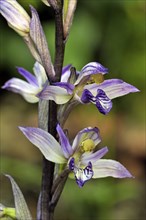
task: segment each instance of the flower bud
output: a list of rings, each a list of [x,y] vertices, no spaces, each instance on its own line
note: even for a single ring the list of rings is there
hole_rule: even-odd
[[[42,0],[42,1],[45,5],[50,6],[50,5],[47,0]]]
[[[28,35],[29,31],[29,28],[30,18],[26,11],[23,8],[16,0],[0,0],[0,12],[7,21],[9,26],[13,29],[20,35],[23,37]]]

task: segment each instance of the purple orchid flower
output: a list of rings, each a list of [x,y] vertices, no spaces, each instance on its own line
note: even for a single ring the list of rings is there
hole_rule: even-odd
[[[70,92],[69,96],[67,101],[71,100],[71,99],[75,101],[76,99],[76,102],[84,104],[91,103],[95,104],[98,109],[100,113],[106,114],[111,110],[112,106],[112,99],[131,93],[138,92],[139,90],[135,87],[119,79],[113,79],[105,80],[104,81],[103,76],[108,73],[108,69],[103,66],[99,63],[95,62],[91,62],[89,63],[83,67],[81,71],[72,72],[70,68],[71,68],[71,65],[68,65],[63,68],[61,79],[61,82],[55,83],[54,85],[66,88],[67,87],[69,88]],[[49,95],[49,91],[50,89],[48,85],[39,95],[40,98],[48,100],[50,99]],[[65,102],[60,103],[65,105]]]
[[[57,104],[61,104],[68,101],[69,98],[70,100],[70,95],[72,91],[73,90],[69,90],[69,86],[68,85],[63,87],[54,85],[49,85],[49,83],[47,80],[46,72],[45,71],[43,67],[40,63],[36,62],[33,69],[35,75],[32,74],[23,68],[22,67],[18,67],[17,69],[20,75],[22,75],[27,81],[27,82],[23,80],[17,78],[13,78],[7,81],[2,87],[4,89],[6,89],[13,92],[18,93],[23,96],[25,100],[31,103],[35,103],[39,101],[39,99],[38,95],[42,90],[44,87],[48,85],[48,90],[49,98],[50,100],[54,100]]]
[[[59,164],[64,164],[70,171],[70,178],[72,173],[73,173],[77,183],[79,187],[83,187],[86,182],[92,178],[101,178],[110,176],[116,178],[124,178],[128,177],[129,178],[133,176],[129,172],[123,165],[118,162],[114,160],[106,159],[101,159],[108,151],[107,146],[97,151],[96,152],[95,147],[99,144],[101,140],[98,128],[93,128],[89,127],[82,130],[78,133],[73,141],[72,146],[70,143],[64,132],[58,123],[56,128],[59,136],[59,143],[53,136],[47,132],[39,128],[25,127],[20,127],[20,129],[30,142],[34,144],[42,153],[46,159],[52,162]]]

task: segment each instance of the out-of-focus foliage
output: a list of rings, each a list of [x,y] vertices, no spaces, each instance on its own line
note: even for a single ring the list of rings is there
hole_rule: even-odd
[[[145,61],[146,57],[145,44],[145,1],[128,0],[110,1],[93,0],[89,1],[79,1],[68,41],[66,48],[64,64],[70,63],[80,70],[85,64],[91,61],[98,61],[109,68],[109,74],[105,78],[120,78],[140,89],[140,93],[131,94],[117,99],[113,101],[114,103],[112,111],[106,116],[99,114],[95,107],[91,105],[77,107],[71,114],[65,126],[69,131],[71,140],[79,130],[88,126],[96,126],[100,128],[103,141],[100,146],[108,146],[110,151],[107,157],[119,160],[127,167],[135,177],[135,179],[129,180],[115,180],[108,178],[97,180],[87,184],[83,189],[78,189],[75,183],[69,180],[64,190],[56,211],[56,220],[90,219],[97,220],[141,220],[145,219],[145,192],[144,188],[145,178],[145,163],[146,159],[145,150]],[[6,91],[2,91],[1,100],[1,151],[2,155],[1,166],[1,172],[9,174],[14,177],[27,199],[34,216],[41,179],[41,156],[38,150],[32,146],[18,130],[18,126],[37,126],[37,105],[29,104],[24,101],[20,96]],[[4,19],[2,19],[1,26],[1,51],[0,55],[1,67],[1,85],[7,80],[12,77],[20,77],[16,71],[15,66],[21,66],[31,71],[34,63],[34,61],[22,39],[11,29],[7,25]],[[50,8],[44,5],[41,1],[31,0],[19,0],[29,13],[29,3],[37,8],[46,34],[53,61],[54,53],[54,25],[53,14]],[[9,185],[3,176],[2,181],[3,185],[2,190],[2,204],[9,206],[13,206],[12,194]]]

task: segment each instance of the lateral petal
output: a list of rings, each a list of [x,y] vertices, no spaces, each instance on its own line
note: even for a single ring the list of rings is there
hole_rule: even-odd
[[[28,71],[21,67],[17,67],[17,69],[21,76],[22,75],[31,85],[38,86],[38,84],[35,76],[33,75]]]
[[[139,90],[135,87],[127,83],[122,80],[118,79],[111,79],[107,80],[104,80],[104,82],[100,84],[97,84],[95,83],[91,85],[87,85],[83,88],[86,89],[91,90],[89,91],[93,93],[92,94],[96,95],[97,89],[102,89],[110,99],[114,99],[114,98],[122,96],[130,93],[139,92]]]
[[[60,139],[61,147],[65,157],[68,158],[73,154],[73,151],[68,139],[65,134],[63,130],[62,129],[59,124],[58,124],[56,128],[58,134]]]
[[[94,152],[87,153],[89,152],[85,152],[83,155],[82,154],[81,161],[83,165],[87,165],[90,160],[92,164],[96,163],[96,161],[103,157],[108,151],[108,149],[109,148],[105,147],[101,149],[93,153]]]
[[[52,162],[62,164],[62,163],[66,163],[66,160],[61,150],[61,146],[59,144],[53,136],[47,132],[39,128],[27,127],[19,127],[19,128],[31,143],[35,145],[42,153],[46,159]]]
[[[64,104],[69,101],[72,97],[72,95],[68,94],[67,90],[64,88],[57,86],[49,85],[45,87],[41,92],[37,94],[38,97],[45,100],[52,100],[56,102],[58,104]]]
[[[96,161],[93,165],[93,169],[94,173],[93,178],[101,178],[110,176],[116,178],[127,178],[125,177],[131,178],[132,176],[128,170],[120,163],[114,160],[106,159],[100,159]]]

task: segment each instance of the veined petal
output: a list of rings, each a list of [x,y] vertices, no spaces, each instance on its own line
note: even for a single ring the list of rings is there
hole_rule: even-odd
[[[9,26],[12,28],[22,36],[27,36],[29,31],[29,26],[30,18],[26,11],[23,8],[16,0],[0,0],[0,13],[4,16],[7,21]]]
[[[101,112],[103,114],[108,114],[112,107],[112,102],[103,90],[99,89],[97,89],[95,97],[88,89],[84,89],[83,94],[82,92],[81,101],[84,103],[88,103],[90,102],[97,105],[95,106],[98,108],[99,112]]]
[[[59,136],[62,150],[64,154],[65,158],[69,158],[73,153],[73,151],[68,139],[64,133],[64,132],[60,126],[59,123],[56,128],[57,131]]]
[[[87,166],[85,168],[81,168],[75,165],[75,161],[74,158],[71,158],[68,165],[69,166],[69,170],[73,171],[76,181],[76,182],[80,188],[84,186],[85,182],[86,182],[92,178],[94,173],[93,174],[92,163],[89,161],[88,160]],[[70,177],[72,178],[71,174]]]
[[[100,73],[104,75],[104,74],[108,73],[108,69],[101,65],[100,63],[96,62],[91,62],[89,63],[83,67],[80,73],[76,82],[75,81],[75,85],[79,84],[79,83],[83,78],[83,77],[87,76],[85,77],[92,75],[92,74],[96,74]]]
[[[69,83],[63,82],[55,82],[57,83],[53,83],[53,85],[58,86],[67,90],[68,94],[72,95],[73,94],[74,86],[74,85]]]
[[[39,88],[40,87],[41,89],[47,80],[47,76],[44,68],[39,62],[35,62],[33,70],[35,74]]]
[[[102,114],[106,114],[110,112],[108,111],[110,111],[112,107],[112,103],[111,101],[104,91],[100,89],[97,90],[96,101],[96,106],[98,109]]]
[[[125,177],[131,178],[132,176],[128,170],[120,163],[116,161],[107,159],[101,159],[97,161],[93,164],[93,169],[94,173],[93,178],[101,178],[111,176],[111,177],[120,178],[127,178]]]
[[[52,100],[56,102],[58,104],[64,104],[69,101],[72,97],[72,95],[68,94],[67,90],[64,88],[62,88],[58,86],[49,85],[45,87],[41,92],[37,94],[38,97],[45,100]]]
[[[31,103],[33,103],[38,102],[38,98],[36,96],[37,93],[39,92],[38,87],[36,87],[22,80],[15,78],[13,78],[9,80],[1,87],[4,89],[6,89],[13,92],[21,94],[25,99],[27,101]]]
[[[35,145],[42,153],[46,159],[52,162],[62,164],[62,163],[66,163],[66,160],[61,150],[61,146],[59,144],[52,135],[45,131],[39,128],[25,127],[19,127],[19,128],[31,143]]]
[[[31,84],[35,86],[38,86],[38,84],[35,76],[33,75],[28,71],[21,67],[17,67],[18,72]]]
[[[87,165],[89,160],[90,161],[92,161],[90,162],[94,165],[95,162],[101,158],[108,152],[108,148],[106,147],[105,147],[101,149],[93,153],[94,152],[87,153],[89,152],[86,152],[82,155],[81,160],[81,161],[83,165]]]
[[[72,149],[75,151],[79,151],[78,150],[82,145],[82,144],[85,140],[90,139],[94,142],[95,146],[99,143],[100,143],[101,139],[99,133],[99,129],[95,127],[95,128],[88,127],[84,129],[79,132],[76,136],[74,140],[72,145]]]
[[[90,92],[94,95],[96,95],[97,89],[102,89],[110,99],[114,99],[114,98],[122,96],[130,93],[139,92],[139,90],[135,87],[127,83],[122,80],[118,79],[110,79],[108,80],[104,80],[104,82],[100,84],[97,84],[95,83],[91,85],[87,85],[83,88],[90,90]]]
[[[62,70],[61,81],[62,82],[68,82],[69,77],[70,77],[71,72],[70,69],[72,65],[70,64],[65,66],[64,66]]]

